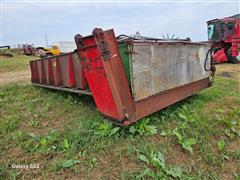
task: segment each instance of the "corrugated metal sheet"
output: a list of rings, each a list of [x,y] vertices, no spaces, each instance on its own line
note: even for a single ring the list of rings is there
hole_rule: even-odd
[[[209,72],[205,71],[204,64],[207,52],[211,46],[201,44],[187,43],[175,42],[173,43],[165,43],[161,44],[155,43],[134,43],[134,52],[135,52],[132,56],[132,76],[133,80],[132,89],[135,102],[136,101],[140,100],[167,90],[197,81],[205,78],[209,76]],[[207,62],[210,67],[210,56]]]

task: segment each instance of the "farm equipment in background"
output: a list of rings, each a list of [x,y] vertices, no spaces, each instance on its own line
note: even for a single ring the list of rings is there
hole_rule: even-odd
[[[240,49],[240,14],[239,14],[232,16],[221,19],[215,19],[208,21],[207,20],[208,32],[208,40],[212,43],[212,47],[214,50],[212,58],[215,63],[231,62],[235,63],[236,62],[240,63],[240,57],[239,53]]]
[[[58,46],[54,45],[50,48],[42,47],[37,47],[36,50],[37,51],[39,56],[43,58],[44,57],[50,56],[57,55],[61,54],[61,52]]]
[[[13,54],[10,50],[11,46],[10,45],[6,45],[4,46],[0,46],[0,56],[11,57],[13,57]]]
[[[37,54],[36,53],[36,52],[35,48],[33,44],[22,44],[24,45],[19,45],[21,50],[21,53],[25,55],[29,55],[29,56]]]
[[[201,90],[211,86],[215,70],[214,65],[212,65],[211,58],[209,54],[210,45],[205,43],[195,43],[187,41],[177,40],[169,41],[151,38],[134,38],[125,36],[116,38],[113,29],[103,31],[102,29],[94,28],[92,35],[84,37],[78,34],[75,36],[75,40],[77,48],[74,52],[30,61],[32,85],[47,88],[66,91],[93,96],[93,98],[99,111],[109,120],[116,124],[127,126],[149,115],[196,93]]]
[[[4,46],[0,46],[0,49],[10,49],[12,47],[10,45],[6,45]]]
[[[33,44],[29,45],[31,44],[25,44],[21,45],[17,45],[20,47],[21,51],[22,54],[35,56],[36,54],[36,56],[40,56],[41,58],[49,56],[57,55],[61,54],[61,52],[58,46],[54,45],[50,47],[52,48],[41,47],[37,47],[35,48]]]

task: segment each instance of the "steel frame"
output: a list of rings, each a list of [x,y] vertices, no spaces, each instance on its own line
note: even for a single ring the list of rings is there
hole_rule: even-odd
[[[135,122],[147,116],[164,108],[196,93],[201,90],[211,86],[210,77],[162,92],[138,101],[134,101],[127,78],[117,41],[113,29],[105,31],[101,29],[95,28],[91,36],[86,36],[76,35],[75,40],[77,47],[76,52],[81,63],[83,78],[88,82],[84,82],[90,89],[82,90],[76,89],[76,81],[75,77],[73,60],[70,54],[68,60],[69,68],[63,67],[61,69],[65,71],[60,71],[60,57],[56,56],[56,61],[52,62],[51,58],[40,59],[40,60],[30,62],[32,77],[32,84],[36,86],[72,92],[81,94],[92,95],[97,107],[102,114],[116,124],[126,126]],[[67,83],[64,88],[63,76],[69,77]],[[55,76],[53,73],[53,63],[56,62]],[[44,67],[48,68],[48,79],[46,75]],[[211,68],[212,71],[215,68]]]
[[[113,116],[110,116],[103,111],[101,111],[105,116],[111,119],[113,123],[119,124],[128,125],[133,123],[144,117],[179,101],[187,97],[192,95],[201,90],[210,86],[211,85],[210,78],[203,79],[192,83],[163,92],[147,98],[143,100],[135,102],[132,96],[130,88],[127,81],[126,75],[120,54],[117,41],[113,29],[105,31],[99,29],[94,29],[92,37],[88,36],[87,38],[94,38],[96,44],[88,45],[84,45],[84,37],[80,36],[78,38],[74,38],[79,48],[79,52],[80,56],[82,55],[84,50],[89,47],[93,47],[97,48],[100,53],[101,58],[97,57],[95,58],[102,62],[104,71],[102,72],[107,80],[109,91],[114,101],[114,105],[116,106],[116,114],[120,115],[120,119]],[[82,56],[83,59],[90,59],[86,56]],[[93,98],[99,95],[93,93]],[[90,64],[93,61],[89,61]],[[97,105],[101,107],[101,104]],[[91,84],[90,87],[91,90]]]

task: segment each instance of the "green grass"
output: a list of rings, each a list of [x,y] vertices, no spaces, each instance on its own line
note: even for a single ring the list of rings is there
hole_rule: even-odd
[[[211,179],[223,177],[239,178],[240,168],[239,144],[240,130],[240,105],[239,82],[230,78],[217,77],[214,86],[187,99],[158,112],[148,117],[131,127],[116,127],[106,122],[97,110],[91,97],[81,96],[68,93],[33,87],[28,84],[19,84],[7,86],[1,89],[0,134],[0,179],[23,178],[72,178],[76,177],[88,179],[108,178],[113,179]],[[18,170],[11,168],[12,164],[32,164],[40,162],[40,169]]]
[[[0,56],[0,72],[6,72],[15,71],[28,70],[30,69],[29,62],[30,60],[37,59],[37,57],[36,56],[32,56],[20,55],[15,52],[13,52],[13,57]]]

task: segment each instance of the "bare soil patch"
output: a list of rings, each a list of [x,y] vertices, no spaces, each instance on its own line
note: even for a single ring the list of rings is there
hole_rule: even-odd
[[[28,71],[24,70],[26,71],[5,72],[0,73],[0,87],[13,83],[22,82],[29,82],[30,80],[30,71]]]

